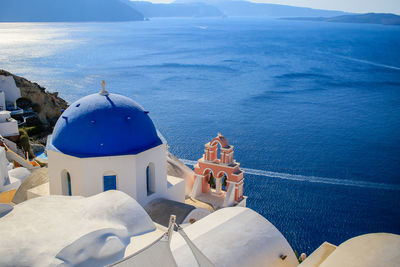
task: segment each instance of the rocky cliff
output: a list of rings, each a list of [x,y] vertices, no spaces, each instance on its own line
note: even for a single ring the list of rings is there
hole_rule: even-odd
[[[68,105],[66,101],[59,97],[57,92],[51,93],[46,91],[45,88],[37,84],[26,79],[12,74],[4,70],[0,70],[0,75],[9,76],[13,76],[17,86],[20,88],[22,98],[29,99],[32,103],[37,105],[40,107],[38,111],[38,116],[41,122],[42,123],[47,126],[53,126],[56,122],[58,118],[61,114],[63,109],[67,109]]]

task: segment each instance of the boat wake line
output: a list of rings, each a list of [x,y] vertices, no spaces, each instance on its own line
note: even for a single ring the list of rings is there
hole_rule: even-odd
[[[382,64],[369,61],[355,58],[343,56],[338,56],[338,57],[352,61],[360,63],[362,63],[378,67],[390,69],[400,71],[400,67],[393,66],[389,65]]]
[[[316,183],[336,185],[349,186],[365,188],[380,189],[393,190],[400,191],[400,185],[381,183],[369,182],[365,181],[349,180],[321,177],[300,175],[276,172],[261,170],[246,168],[241,168],[245,173],[260,176],[271,178],[276,178],[286,180],[303,182]],[[185,159],[180,159],[184,164],[194,166],[198,161],[194,161]]]

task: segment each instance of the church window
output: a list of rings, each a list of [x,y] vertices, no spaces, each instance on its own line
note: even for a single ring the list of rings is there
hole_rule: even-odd
[[[116,175],[104,175],[103,177],[104,191],[111,190],[115,190],[117,189],[116,184]]]
[[[71,177],[69,172],[65,170],[62,173],[61,177],[62,181],[62,193],[63,195],[67,195],[71,196],[72,194],[72,190]]]
[[[148,196],[156,192],[155,188],[156,190],[155,179],[155,172],[154,165],[155,164],[151,163],[147,166],[146,171],[146,180],[147,194]]]

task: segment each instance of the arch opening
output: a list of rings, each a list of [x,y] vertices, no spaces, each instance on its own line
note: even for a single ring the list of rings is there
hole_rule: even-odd
[[[148,196],[156,192],[156,187],[155,170],[154,163],[149,163],[147,167],[146,168],[146,184],[147,196]]]
[[[215,159],[220,162],[221,162],[222,158],[222,147],[221,143],[217,140],[215,140],[211,145],[214,147],[216,147],[214,151],[215,151],[216,155],[215,154]]]
[[[70,173],[66,170],[63,170],[61,174],[61,178],[62,194],[65,195],[72,196],[72,188],[71,177]]]
[[[217,177],[221,179],[221,190],[226,191],[227,189],[227,184],[228,176],[226,172],[224,171],[220,171],[222,172],[219,172]]]
[[[215,189],[216,187],[216,181],[212,170],[211,169],[207,169],[205,170],[204,170],[203,174],[207,182],[210,186],[211,188]]]

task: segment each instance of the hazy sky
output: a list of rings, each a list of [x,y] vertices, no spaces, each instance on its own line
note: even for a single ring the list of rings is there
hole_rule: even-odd
[[[328,9],[362,13],[369,12],[393,13],[400,14],[400,0],[251,0],[252,2],[269,3],[281,4],[297,6],[301,6],[322,9]],[[155,3],[165,3],[172,2],[175,0],[149,0]]]

